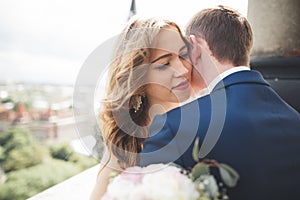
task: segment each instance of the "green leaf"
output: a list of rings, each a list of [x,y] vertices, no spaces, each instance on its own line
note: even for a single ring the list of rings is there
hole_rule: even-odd
[[[208,165],[205,163],[197,163],[193,168],[191,171],[191,177],[193,181],[197,179],[198,178],[203,175],[207,175],[211,173],[210,172]]]
[[[192,153],[193,159],[197,162],[199,162],[199,138],[197,137],[195,141]]]
[[[224,183],[229,187],[235,187],[240,177],[238,173],[231,167],[225,164],[221,163],[218,167],[219,167],[221,177]]]

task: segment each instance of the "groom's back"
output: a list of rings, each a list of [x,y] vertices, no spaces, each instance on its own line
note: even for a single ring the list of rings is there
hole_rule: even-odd
[[[300,177],[300,158],[298,155],[300,152],[300,122],[299,115],[279,98],[270,88],[263,86],[254,86],[263,88],[259,89],[255,87],[252,91],[250,88],[242,88],[247,86],[240,85],[235,87],[241,87],[237,89],[232,88],[232,95],[229,87],[227,91],[228,99],[227,117],[223,131],[216,146],[208,156],[226,163],[233,166],[240,173],[241,179],[237,188],[231,192],[232,199],[247,199],[248,194],[253,197],[248,199],[280,199],[296,195],[296,193],[292,194],[292,191],[296,192],[299,185]]]
[[[215,120],[210,113],[210,125],[223,124],[222,130],[217,142],[206,158],[213,159],[230,165],[238,171],[240,175],[240,180],[237,187],[229,191],[229,196],[233,199],[284,199],[293,197],[298,199],[300,195],[297,191],[300,181],[300,117],[298,113],[281,99],[270,87],[262,82],[228,81],[232,83],[227,84],[224,80],[226,95],[224,104],[226,111],[224,122]],[[214,107],[210,100],[205,100],[206,97],[211,99],[218,93],[222,93],[222,89],[211,94],[211,95],[198,100],[200,112]],[[200,115],[198,136],[204,140],[206,131],[201,127],[210,127],[201,119],[209,117],[204,115]],[[181,159],[177,161],[179,163],[184,160],[183,166],[193,165],[194,161]],[[191,147],[181,158],[188,157],[191,159]],[[217,112],[214,115],[223,115],[216,110],[211,109],[209,113]],[[239,75],[237,74],[228,78],[229,80]],[[246,72],[250,75],[255,72]],[[206,103],[210,102],[210,106]]]
[[[166,123],[158,118],[152,123],[151,136],[145,140],[143,153],[151,153],[148,155],[142,154],[141,165],[173,161],[186,168],[194,167],[195,162],[192,157],[193,142],[196,137],[200,138],[202,152],[209,152],[204,158],[212,159],[228,164],[238,171],[240,178],[237,187],[228,190],[230,199],[236,200],[283,199],[299,199],[300,195],[297,191],[300,181],[300,115],[279,97],[263,79],[259,73],[254,71],[243,71],[228,76],[211,94],[190,103],[167,113]]]

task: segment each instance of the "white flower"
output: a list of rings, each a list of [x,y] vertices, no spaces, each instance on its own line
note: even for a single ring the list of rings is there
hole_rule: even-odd
[[[173,166],[164,165],[160,164],[156,164],[143,168],[130,168],[112,180],[108,187],[107,191],[105,195],[102,199],[105,200],[126,200],[130,199],[147,200],[158,200],[162,199],[183,200],[196,200],[200,195],[196,189],[194,183],[187,176],[182,174],[179,169]],[[132,170],[135,169],[135,172]]]
[[[121,199],[125,200],[130,199],[130,191],[134,190],[135,186],[135,184],[134,183],[123,179],[119,176],[112,180],[108,186],[107,191],[107,193],[114,197],[114,199]]]
[[[199,194],[195,188],[194,184],[189,178],[182,174],[178,168],[172,166],[168,166],[160,171],[153,173],[145,175],[143,179],[143,185],[150,191],[148,196],[151,200],[160,199],[172,199],[187,200],[198,199]]]
[[[216,181],[214,177],[215,176],[209,175],[202,175],[199,180],[200,180],[200,183],[198,184],[199,188],[206,192],[210,197],[217,197],[219,194],[219,189]]]

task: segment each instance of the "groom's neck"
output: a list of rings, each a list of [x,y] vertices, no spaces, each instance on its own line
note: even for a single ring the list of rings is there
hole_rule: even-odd
[[[221,62],[223,63],[218,62],[216,62],[211,65],[211,66],[206,67],[205,74],[203,77],[205,81],[206,85],[208,85],[217,77],[224,72],[234,67],[235,67],[232,63],[226,62]]]

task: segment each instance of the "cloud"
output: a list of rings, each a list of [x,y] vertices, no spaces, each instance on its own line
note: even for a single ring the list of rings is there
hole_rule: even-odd
[[[117,33],[125,25],[129,11],[130,0],[117,1],[119,0],[102,1],[94,0],[82,1],[63,0],[65,1],[42,0],[14,0],[10,1],[0,1],[0,40],[1,45],[0,50],[0,66],[2,73],[0,73],[0,80],[51,81],[56,83],[60,81],[63,83],[71,81],[74,84],[77,72],[84,61],[93,50],[106,39]],[[123,8],[118,10],[115,5],[117,4]]]
[[[104,1],[94,0],[66,0],[62,1],[56,0],[11,0],[9,1],[0,1],[0,68],[2,72],[0,74],[0,80],[19,80],[32,81],[44,80],[63,83],[67,80],[73,84],[80,67],[91,52],[97,48],[101,43],[117,34],[122,30],[126,23],[128,18],[131,0],[108,0]],[[181,1],[165,0],[154,0],[150,1],[140,0],[136,0],[137,13],[142,15],[163,17],[177,22],[179,25],[184,26],[192,15],[204,7],[213,5],[224,4],[237,8],[244,14],[247,10],[247,0],[242,1],[226,0],[212,0],[208,1],[190,0]]]
[[[43,83],[69,84],[73,84],[80,68],[80,63],[64,59],[58,57],[46,56],[40,55],[36,56],[33,54],[29,54],[22,52],[0,52],[1,67],[0,68],[1,72],[2,80],[7,81],[24,81],[24,80],[32,82]]]

